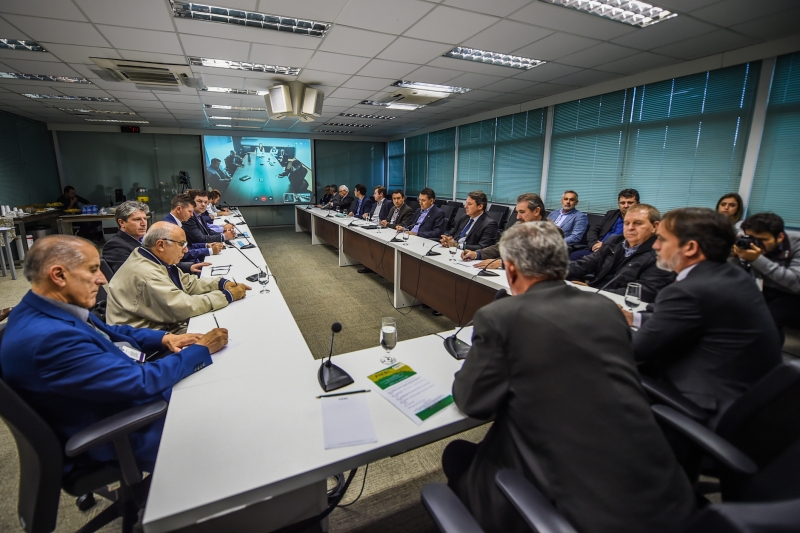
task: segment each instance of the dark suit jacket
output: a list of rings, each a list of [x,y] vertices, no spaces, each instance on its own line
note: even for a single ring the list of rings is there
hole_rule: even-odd
[[[169,398],[172,386],[185,377],[212,363],[208,348],[194,345],[156,361],[141,364],[132,360],[115,346],[114,342],[127,342],[141,351],[150,352],[160,349],[164,332],[127,326],[108,326],[89,314],[93,327],[29,291],[10,316],[0,352],[0,367],[4,380],[40,415],[54,428],[58,436],[65,441],[78,431],[107,417],[137,405]],[[135,455],[141,461],[154,463],[163,425],[160,421],[131,434],[131,439]],[[112,444],[88,450],[88,456],[97,461],[116,461]],[[107,333],[110,340],[98,333],[95,328]]]
[[[325,205],[333,199],[333,195],[327,194],[325,194],[320,201],[320,204],[324,206]]]
[[[639,381],[630,342],[630,329],[616,305],[605,297],[569,287],[561,281],[547,281],[533,285],[525,294],[499,300],[480,309],[475,315],[472,347],[461,370],[456,374],[453,389],[454,402],[467,415],[484,421],[496,417],[467,472],[458,480],[457,491],[486,532],[516,532],[529,531],[494,483],[495,472],[504,468],[515,468],[537,485],[579,532],[588,533],[670,532],[687,519],[694,509],[694,496],[687,479],[653,417]]]
[[[467,237],[465,243],[465,249],[470,250],[479,250],[487,247],[493,244],[497,241],[497,222],[484,213],[477,221]],[[471,218],[465,215],[460,218],[452,232],[448,233],[457,241],[461,233]]]
[[[446,219],[443,211],[436,206],[433,205],[419,229],[417,233],[420,237],[439,240],[445,229]],[[421,207],[415,210],[407,229],[412,231],[422,212]]]
[[[186,235],[187,241],[192,244],[198,243],[221,242],[225,241],[224,235],[208,228],[204,222],[199,218],[197,214],[193,214],[187,221],[182,224],[182,228]]]
[[[378,220],[384,220],[390,209],[393,205],[392,200],[388,198],[384,198],[383,203],[378,214]],[[376,207],[377,203],[374,199],[368,211],[364,211],[364,213],[368,213],[371,215]]]
[[[56,199],[56,203],[62,203],[64,208],[68,208],[70,205],[70,200],[63,194]],[[90,205],[90,201],[76,194],[77,204]],[[73,206],[74,209],[77,206]]]
[[[620,235],[614,235],[608,239],[602,247],[597,251],[576,261],[570,262],[567,279],[584,280],[589,273],[595,276],[588,286],[599,288],[606,286],[604,290],[622,295],[626,293],[627,283],[636,282],[642,284],[642,299],[646,302],[654,302],[658,292],[666,286],[674,281],[676,274],[659,269],[656,264],[656,255],[651,245],[656,241],[655,235],[640,246],[630,257],[623,259],[625,252],[623,246],[624,238]],[[617,276],[616,280],[612,279]]]
[[[361,202],[360,212],[356,213],[358,209],[358,199],[354,197],[350,206],[350,211],[353,212],[355,217],[359,218],[363,218],[363,214],[370,211],[374,202],[373,198],[365,196]]]
[[[350,207],[354,199],[353,197],[348,195],[342,198],[338,193],[334,197],[332,204],[332,209],[336,211],[337,210],[342,209],[349,213]]]
[[[650,363],[647,370],[678,389],[682,394],[712,414],[710,425],[714,427],[722,414],[735,400],[781,361],[781,347],[776,327],[762,295],[753,281],[742,269],[728,263],[719,263],[706,260],[696,265],[683,280],[677,281],[660,291],[650,312],[642,313],[642,327],[633,335],[633,346],[637,361]]]
[[[123,231],[121,229],[105,243],[102,249],[102,257],[115,273],[128,258],[133,251],[141,245],[137,239]]]
[[[183,266],[185,263],[192,264],[196,262],[202,262],[206,256],[211,255],[211,252],[206,243],[202,242],[195,243],[189,243],[187,252],[182,259],[182,262],[177,265],[185,272],[189,273],[190,271]],[[179,225],[172,213],[168,213],[163,220],[172,224]]]
[[[407,204],[403,203],[400,208],[397,218],[395,220],[394,224],[388,224],[387,227],[396,227],[398,226],[407,227],[411,221],[414,214],[413,210]],[[391,203],[391,207],[384,218],[383,216],[382,220],[387,220],[387,223],[391,221],[397,208]]]
[[[618,209],[614,209],[608,211],[600,223],[590,226],[587,231],[587,240],[589,249],[611,230],[617,220],[621,215],[621,211]]]

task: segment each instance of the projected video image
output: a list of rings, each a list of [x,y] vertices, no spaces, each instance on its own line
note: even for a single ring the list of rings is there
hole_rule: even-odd
[[[272,138],[238,136],[203,136],[205,164],[205,184],[221,191],[224,201],[231,205],[279,205],[303,203],[310,203],[313,187],[312,174],[311,141],[306,139]]]

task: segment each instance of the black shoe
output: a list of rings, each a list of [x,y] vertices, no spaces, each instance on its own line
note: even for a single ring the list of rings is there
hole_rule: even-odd
[[[433,310],[433,313],[432,311],[433,316],[442,316],[442,313],[438,312],[440,311]]]
[[[373,273],[375,272],[370,269],[365,267],[364,268],[358,269],[358,271],[357,272],[361,274],[368,273]]]

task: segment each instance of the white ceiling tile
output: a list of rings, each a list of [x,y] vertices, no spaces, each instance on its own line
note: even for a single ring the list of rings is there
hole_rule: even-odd
[[[578,72],[583,69],[576,67],[558,64],[559,63],[547,63],[514,76],[514,79],[530,81],[543,82],[549,81],[559,77]]]
[[[556,84],[546,83],[542,83],[537,85],[528,91],[525,91],[520,94],[528,94],[532,96],[547,96],[566,92],[574,89],[578,87]]]
[[[358,72],[359,76],[364,76],[382,78],[389,78],[400,79],[404,76],[417,69],[420,65],[377,59],[373,59]]]
[[[93,47],[44,42],[40,44],[59,59],[68,63],[82,63],[94,65],[94,63],[88,58],[93,57],[119,59],[119,54],[112,48]]]
[[[161,63],[184,65],[188,64],[184,56],[180,55],[130,50],[117,50],[123,59],[130,61],[137,61]]]
[[[592,38],[607,40],[635,31],[635,27],[574,10],[542,2],[534,1],[509,17],[512,19],[547,27],[551,29]]]
[[[653,52],[679,58],[688,60],[738,48],[752,44],[758,41],[756,38],[740,35],[728,30],[719,30],[714,32],[689,39],[666,46],[653,49]]]
[[[499,96],[504,93],[499,92],[491,91],[479,89],[481,90],[474,90],[467,93],[458,95],[455,95],[451,98],[461,100],[480,101],[488,99],[494,97]]]
[[[29,40],[30,37],[20,30],[10,24],[6,21],[0,18],[0,35],[7,39]]]
[[[756,2],[752,0],[729,0],[723,3],[715,4],[692,11],[690,16],[695,17],[720,26],[730,26],[777,13],[797,6],[797,0],[760,0]],[[800,21],[794,20],[800,26]]]
[[[114,47],[121,49],[160,53],[181,55],[183,52],[175,32],[164,32],[114,26],[97,25],[97,29],[103,34]]]
[[[253,44],[252,47],[249,61],[264,64],[287,66],[303,67],[313,55],[313,51],[309,49],[293,48],[272,45],[258,44]]]
[[[503,92],[515,92],[531,88],[537,84],[537,82],[528,81],[519,79],[507,78],[488,85],[482,88],[487,90]]]
[[[348,74],[342,74],[331,72],[318,71],[307,69],[302,71],[297,80],[310,85],[322,85],[334,87],[337,87],[346,81],[351,76]]]
[[[35,41],[50,42],[99,47],[108,47],[109,43],[103,37],[91,24],[71,21],[28,17],[13,15],[7,15],[6,19],[26,33]]]
[[[12,72],[16,72],[28,74],[50,75],[57,76],[79,76],[80,74],[64,63],[32,61],[7,59],[3,59],[2,63],[8,66]]]
[[[656,68],[676,63],[681,60],[648,52],[642,52],[636,55],[597,66],[600,70],[623,74],[627,74]]]
[[[195,20],[180,18],[173,19],[180,35],[192,35],[214,37],[225,40],[279,45],[297,48],[305,48],[314,49],[321,43],[319,38],[271,30],[229,24],[211,23]]]
[[[347,99],[331,98],[324,101],[332,106],[339,106],[350,107],[357,104],[362,99]]]
[[[250,43],[244,42],[182,34],[180,37],[186,55],[217,59],[224,59],[236,61],[249,61]]]
[[[594,67],[601,64],[631,56],[638,53],[637,50],[605,42],[600,44],[559,59],[559,63],[586,68]]]
[[[260,0],[257,8],[257,12],[304,18],[318,21],[333,22],[346,4],[348,0]]]
[[[433,8],[432,4],[415,0],[404,0],[401,8],[395,0],[351,0],[340,13],[336,20],[336,24],[361,28],[398,35],[402,33],[421,18]]]
[[[478,89],[499,81],[504,79],[500,77],[474,73],[466,73],[448,81],[448,85],[460,87],[464,87],[474,89]]]
[[[504,20],[500,22],[463,42],[463,46],[501,53],[509,54],[514,51],[549,35],[554,31],[509,20]]]
[[[557,59],[599,44],[600,42],[596,40],[567,34],[558,32],[546,37],[532,44],[515,51],[514,54],[530,58],[549,61]]]
[[[359,76],[352,76],[342,87],[358,89],[381,90],[386,88],[399,79],[400,78],[379,78]]]
[[[49,17],[56,20],[86,21],[86,19],[72,2],[64,1],[57,2],[50,0],[4,0],[0,6],[0,13],[9,13],[35,16],[39,17],[45,14]]]
[[[161,101],[157,100],[144,100],[129,98],[120,98],[120,102],[131,108],[133,110],[139,111],[157,109],[164,109],[164,105]]]
[[[488,102],[499,103],[504,105],[521,103],[530,100],[530,96],[526,95],[518,94],[504,94],[499,96],[494,97],[488,100]]]
[[[33,61],[44,61],[55,62],[59,61],[59,58],[47,52],[35,52],[6,49],[0,49],[0,61],[7,59],[21,59]]]
[[[572,74],[553,80],[557,83],[562,84],[578,86],[586,86],[601,82],[619,76],[618,74],[588,69],[586,69],[579,72]]]
[[[110,97],[110,95],[104,91],[96,88],[90,88],[79,86],[75,86],[68,84],[61,84],[57,89],[62,93],[67,95],[76,96],[108,97]],[[65,85],[65,87],[61,87],[61,85]]]
[[[350,28],[342,26],[335,26],[329,30],[328,34],[324,39],[319,49],[323,51],[353,55],[373,57],[382,50],[394,40],[395,36],[381,33],[373,32],[355,28]]]
[[[352,99],[363,100],[369,98],[374,94],[373,90],[345,88],[340,87],[333,92],[330,96],[331,98],[344,99]]]
[[[106,90],[110,95],[120,100],[125,100],[129,99],[138,100],[157,100],[156,96],[149,91],[118,90]],[[124,88],[131,88],[134,86],[130,85]]]
[[[275,75],[269,75],[265,78],[251,78],[245,79],[244,86],[243,88],[250,90],[266,90],[270,87],[278,83],[286,82],[295,80],[295,77],[283,77]]]
[[[344,74],[354,74],[364,66],[369,60],[368,58],[317,51],[305,67],[315,70],[343,73]]]
[[[687,13],[711,4],[717,3],[726,0],[659,0],[655,3],[660,7],[667,9],[673,12],[683,13]]]
[[[424,64],[438,57],[452,49],[452,46],[444,44],[404,37],[400,37],[377,56],[379,58],[404,62]]]
[[[427,66],[423,66],[411,73],[406,78],[410,81],[414,81],[427,83],[442,84],[462,74],[458,71]]]
[[[433,66],[466,72],[472,72],[480,74],[492,75],[499,77],[509,77],[518,74],[521,70],[513,68],[494,65],[478,62],[463,60],[446,57],[439,57],[434,60],[429,62],[427,66]]]
[[[449,6],[466,9],[472,11],[505,17],[527,4],[532,0],[494,0],[490,2],[483,0],[445,0],[443,3]]]
[[[715,27],[707,23],[684,16],[678,16],[618,38],[612,40],[614,43],[643,50],[648,50],[676,42],[705,33],[715,31]]]
[[[740,33],[759,38],[770,40],[797,33],[800,28],[797,21],[800,20],[800,7],[794,10],[747,22],[732,27],[731,29]]]
[[[137,0],[133,2],[126,0],[75,0],[92,23],[105,24],[165,31],[174,31],[172,23],[172,11],[163,0]]]
[[[159,99],[163,102],[167,102],[186,103],[193,103],[200,104],[200,100],[198,96],[185,95],[181,94],[162,93],[157,95]]]
[[[494,17],[470,12],[443,6],[438,6],[412,27],[404,33],[406,37],[425,39],[434,38],[438,41],[454,44],[458,44],[500,20]]]

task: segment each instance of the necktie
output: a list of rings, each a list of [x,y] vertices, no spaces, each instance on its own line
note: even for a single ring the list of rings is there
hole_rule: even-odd
[[[391,223],[395,223],[399,213],[399,209],[397,208],[396,207],[391,220]]]
[[[471,219],[462,231],[460,235],[460,238],[464,238],[468,233],[474,222],[474,219]]]

